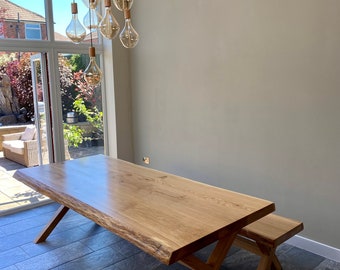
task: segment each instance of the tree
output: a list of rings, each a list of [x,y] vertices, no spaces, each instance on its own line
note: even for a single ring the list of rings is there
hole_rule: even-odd
[[[33,89],[32,84],[32,77],[30,59],[31,53],[22,53],[3,54],[0,57],[0,73],[6,74],[10,77],[12,92],[18,99],[20,109],[24,107],[27,112],[27,121],[29,121],[33,118],[34,114]],[[73,103],[77,94],[75,90],[74,80],[71,66],[67,58],[60,56],[59,59],[60,84],[61,94],[63,101],[63,112],[65,113],[73,108]],[[41,85],[38,85],[38,96],[39,100],[42,100],[42,92]]]
[[[59,56],[58,59],[59,66],[60,80],[60,87],[62,102],[62,106],[63,115],[66,115],[66,113],[73,109],[73,103],[76,97],[77,93],[75,90],[73,74],[72,69],[73,68],[71,63],[70,63],[69,59],[63,56]]]
[[[72,54],[70,58],[69,57],[69,62],[72,68],[72,72],[76,72],[80,70],[85,70],[87,66],[87,56],[79,54]]]
[[[75,91],[76,90],[78,94],[75,99],[83,99],[89,107],[95,107],[97,104],[100,99],[101,101],[101,95],[96,90],[96,86],[92,86],[88,84],[85,80],[83,76],[83,72],[82,70],[74,73],[74,83],[76,87]]]
[[[10,53],[4,52],[0,52],[0,65],[1,67],[6,65],[10,62],[17,59],[16,56],[17,58],[17,53],[14,52]]]

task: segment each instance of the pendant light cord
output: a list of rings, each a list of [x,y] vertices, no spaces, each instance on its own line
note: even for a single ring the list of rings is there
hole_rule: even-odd
[[[90,43],[91,47],[93,47],[92,34],[92,21],[91,14],[90,1],[92,0],[89,0],[89,13],[90,27]]]

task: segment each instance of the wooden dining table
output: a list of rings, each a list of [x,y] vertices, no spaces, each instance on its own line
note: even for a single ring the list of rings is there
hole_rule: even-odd
[[[240,229],[274,211],[275,207],[273,202],[224,189],[164,172],[152,169],[103,155],[97,155],[78,159],[17,170],[13,177],[62,205],[36,239],[36,243],[43,243],[70,208],[130,242],[167,265],[179,262],[190,269],[203,270],[219,269],[228,251]],[[217,243],[209,257],[204,260],[199,259],[193,253],[213,243]]]

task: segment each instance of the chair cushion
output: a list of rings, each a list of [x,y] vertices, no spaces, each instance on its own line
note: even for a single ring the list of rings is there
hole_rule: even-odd
[[[20,140],[13,140],[9,141],[4,141],[3,144],[3,148],[5,148],[11,151],[12,152],[16,153],[21,155],[24,154],[24,141]]]
[[[23,141],[26,141],[33,140],[34,136],[36,131],[35,126],[27,126],[24,132],[21,137],[22,142]]]

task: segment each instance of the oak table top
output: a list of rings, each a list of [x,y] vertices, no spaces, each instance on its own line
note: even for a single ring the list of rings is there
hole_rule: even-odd
[[[235,236],[241,228],[273,211],[275,207],[274,203],[261,199],[205,184],[167,173],[155,170],[103,155],[98,155],[84,158],[30,168],[19,169],[13,177],[62,205],[65,209],[58,220],[54,220],[54,227],[69,208],[90,219],[125,239],[166,264],[170,264],[179,261],[193,269],[218,269]],[[202,264],[191,254],[215,241],[219,241],[220,245],[207,263]],[[48,225],[50,229],[43,241],[54,228]]]

